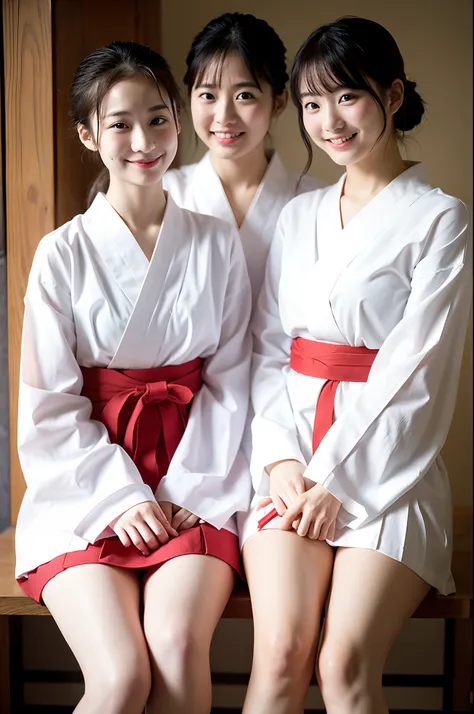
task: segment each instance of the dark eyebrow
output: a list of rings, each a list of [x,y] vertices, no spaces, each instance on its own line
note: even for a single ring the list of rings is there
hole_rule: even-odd
[[[127,111],[122,111],[118,111],[109,113],[104,117],[106,118],[115,117],[128,116],[132,113]],[[169,110],[169,108],[164,104],[160,104],[152,107],[150,107],[148,111],[151,113],[157,111],[165,109]]]
[[[300,94],[300,99],[306,98],[309,97],[317,97],[321,96],[317,94],[312,92],[306,92]]]
[[[242,88],[246,88],[250,87],[258,90],[258,86],[252,81],[244,81],[235,84],[231,87],[234,89]],[[196,89],[214,89],[218,88],[218,84],[212,83],[210,84],[201,84],[196,87]]]

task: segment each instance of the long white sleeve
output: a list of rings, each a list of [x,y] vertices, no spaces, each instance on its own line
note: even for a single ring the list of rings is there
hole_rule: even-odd
[[[59,258],[52,240],[43,239],[34,258],[26,292],[21,357],[18,429],[18,446],[20,462],[32,501],[50,510],[58,528],[70,529],[77,535],[93,542],[102,534],[113,519],[132,506],[145,500],[155,500],[152,491],[143,481],[133,461],[119,445],[111,444],[105,426],[90,418],[92,405],[81,393],[83,381],[81,371],[75,357],[76,337],[72,313],[68,269]]]
[[[158,500],[167,500],[186,508],[219,529],[236,511],[247,509],[250,498],[250,482],[244,470],[232,468],[241,441],[247,413],[249,394],[249,378],[251,354],[251,340],[249,326],[251,307],[251,291],[245,260],[238,235],[229,229],[229,239],[234,241],[230,262],[230,269],[224,297],[222,314],[214,318],[221,321],[221,332],[218,347],[215,353],[204,360],[202,375],[203,385],[193,401],[187,426],[179,445],[171,461],[167,475],[161,479],[157,492]],[[207,325],[203,324],[198,328],[205,330]]]
[[[252,441],[251,472],[254,489],[256,493],[263,496],[268,495],[269,479],[264,467],[281,460],[293,459],[307,465],[300,448],[291,404],[286,384],[286,371],[288,367],[292,339],[285,333],[281,321],[278,300],[283,247],[282,243],[283,235],[280,219],[270,251],[266,269],[265,280],[252,322],[253,344],[251,395],[255,415],[252,424]]]
[[[347,525],[354,529],[376,518],[420,480],[438,455],[446,439],[455,405],[460,367],[470,308],[472,284],[471,261],[471,240],[467,210],[459,201],[439,215],[426,239],[423,255],[412,274],[411,291],[403,317],[381,346],[366,383],[357,397],[338,417],[314,454],[306,471],[306,476],[326,488],[341,501],[348,517]]]

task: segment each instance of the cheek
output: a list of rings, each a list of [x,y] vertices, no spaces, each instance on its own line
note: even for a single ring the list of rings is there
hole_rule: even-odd
[[[198,128],[206,125],[212,117],[212,113],[209,107],[197,104],[191,103],[191,114],[193,125]]]
[[[317,114],[303,114],[303,123],[306,130],[308,134],[312,137],[316,137],[318,130],[319,125],[318,118]]]

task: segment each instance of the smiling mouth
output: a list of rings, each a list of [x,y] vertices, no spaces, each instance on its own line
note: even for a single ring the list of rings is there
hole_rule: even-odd
[[[130,160],[128,160],[128,162],[133,164],[133,163],[145,165],[147,164],[151,164],[156,162],[162,157],[155,157],[157,158],[150,159]]]
[[[344,137],[340,137],[333,139],[332,139],[325,140],[332,144],[336,146],[338,146],[347,143],[356,136],[356,132],[352,134]]]
[[[219,132],[215,131],[217,132],[212,132],[217,138],[222,139],[228,139],[237,138],[241,136],[245,132],[228,133],[230,132]]]

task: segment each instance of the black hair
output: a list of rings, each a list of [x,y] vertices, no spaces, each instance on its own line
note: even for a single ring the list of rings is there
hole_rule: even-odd
[[[95,114],[97,118],[97,140],[98,136],[100,108],[106,94],[117,82],[134,77],[146,77],[155,83],[159,90],[165,90],[171,104],[169,108],[177,126],[181,105],[180,92],[177,84],[165,59],[151,48],[129,41],[116,41],[106,46],[96,49],[82,60],[76,72],[70,91],[70,114],[76,126],[83,125],[92,134],[91,120]],[[108,190],[109,180],[109,172],[104,166],[88,191],[87,206],[91,203],[97,192]],[[162,100],[166,105],[166,97]]]
[[[190,95],[194,86],[201,83],[210,65],[217,59],[217,83],[219,85],[223,64],[228,54],[233,53],[237,54],[246,66],[257,86],[261,90],[260,82],[265,82],[271,87],[274,97],[282,94],[289,79],[286,66],[286,49],[281,39],[272,27],[265,21],[250,14],[236,13],[225,13],[211,20],[195,37],[186,59],[187,70],[183,79]]]
[[[373,84],[382,93],[388,90],[395,79],[400,79],[404,87],[404,97],[402,105],[393,116],[394,128],[401,134],[411,130],[421,122],[424,112],[424,103],[416,88],[416,83],[407,79],[402,56],[394,38],[383,26],[371,20],[352,16],[346,16],[318,28],[310,35],[297,52],[291,74],[290,89],[292,99],[297,108],[300,132],[308,154],[308,159],[303,174],[307,173],[312,161],[312,144],[304,126],[301,99],[301,83],[304,78],[309,92],[316,94],[333,91],[338,87],[363,90],[370,94],[383,112],[384,124],[379,140],[386,130],[387,118],[383,103]]]

